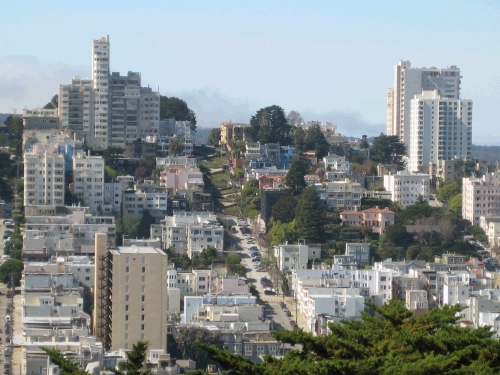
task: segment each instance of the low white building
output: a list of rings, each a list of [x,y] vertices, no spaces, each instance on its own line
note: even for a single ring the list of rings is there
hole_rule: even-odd
[[[346,160],[345,156],[341,156],[334,154],[330,154],[327,156],[323,157],[323,162],[325,169],[330,169],[328,170],[334,171],[348,173],[352,170],[352,163],[351,163],[347,160]]]
[[[274,247],[274,254],[276,258],[278,267],[283,272],[290,270],[300,270],[307,269],[308,260],[309,254],[309,247],[306,245],[280,245]]]
[[[370,252],[370,243],[346,243],[346,248],[345,255],[353,257],[354,261],[358,264],[362,266],[368,265],[371,263]]]
[[[430,194],[430,178],[429,174],[413,173],[406,171],[400,171],[395,174],[384,175],[384,187],[386,190],[391,192],[391,200],[394,202],[398,202],[404,207],[415,204],[415,203],[419,197],[428,202]]]

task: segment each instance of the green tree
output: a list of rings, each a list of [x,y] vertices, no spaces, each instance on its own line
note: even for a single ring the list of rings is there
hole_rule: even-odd
[[[57,373],[60,375],[89,375],[89,373],[83,370],[80,370],[78,362],[73,362],[69,359],[64,357],[58,350],[44,347],[41,347],[42,350],[47,353],[51,362],[59,367],[60,371]]]
[[[362,140],[360,144],[360,148],[363,149],[367,149],[369,148],[369,144],[367,140],[367,135],[363,135],[362,138]]]
[[[209,145],[218,146],[220,142],[221,138],[221,129],[219,128],[212,128],[210,132],[207,140]]]
[[[296,221],[298,236],[306,240],[306,242],[312,243],[323,242],[325,234],[324,227],[326,219],[325,213],[321,206],[319,197],[316,191],[311,187],[307,187],[301,194],[298,201],[296,211]]]
[[[234,171],[234,178],[237,180],[239,180],[243,178],[245,173],[244,169],[240,168],[235,168]]]
[[[488,326],[475,329],[465,328],[455,323],[460,317],[456,314],[464,308],[460,306],[446,306],[417,315],[407,310],[402,301],[392,300],[380,307],[368,302],[368,307],[373,311],[373,315],[362,311],[362,322],[344,320],[340,322],[327,324],[331,334],[326,336],[315,336],[301,330],[288,331],[284,330],[276,331],[272,333],[279,342],[289,344],[298,349],[287,351],[282,358],[266,357],[263,362],[256,362],[201,342],[196,345],[206,350],[211,358],[216,361],[226,370],[237,369],[239,375],[330,374],[358,375],[363,374],[410,374],[414,375],[445,374],[463,375],[468,374],[496,374],[500,372],[500,341],[492,337],[492,329]]]
[[[277,143],[286,144],[288,140],[288,135],[292,127],[288,123],[284,112],[282,108],[276,105],[267,107],[263,108],[257,111],[255,115],[250,120],[250,133],[254,141],[259,141],[262,143]]]
[[[449,210],[453,212],[458,215],[461,215],[462,211],[462,194],[458,194],[449,200],[449,201],[447,206]]]
[[[287,173],[285,183],[291,195],[296,195],[300,194],[307,185],[305,181],[304,176],[308,173],[309,167],[309,160],[301,154],[294,158]]]
[[[110,371],[116,375],[148,375],[151,373],[151,369],[146,367],[146,358],[148,347],[148,343],[144,341],[138,341],[137,344],[133,344],[133,347],[131,351],[126,352],[127,360],[125,363],[125,367],[126,373],[122,372],[122,370],[109,367],[105,370]]]
[[[110,146],[104,150],[103,153],[103,158],[106,166],[107,166],[115,170],[118,168],[118,159],[124,157],[124,152],[126,151],[122,148],[113,146]]]
[[[315,150],[317,158],[322,158],[328,154],[330,146],[321,130],[320,126],[318,122],[314,122],[308,129],[306,135],[305,143],[308,150]]]
[[[398,136],[389,136],[382,134],[374,139],[371,151],[371,156],[373,161],[383,164],[391,164],[399,166],[400,168],[404,168],[405,164],[403,158],[407,152],[406,146],[400,140]]]
[[[303,152],[307,151],[306,140],[306,136],[307,134],[305,130],[300,126],[299,126],[293,130],[293,143],[296,148],[298,152]]]
[[[242,264],[241,266],[242,257],[236,254],[231,254],[227,256],[225,260],[228,272],[233,274],[237,274],[240,276],[245,276],[246,274],[246,269]]]
[[[385,237],[394,244],[398,246],[403,246],[411,243],[413,240],[412,236],[406,231],[406,226],[398,223],[396,223],[386,228]]]
[[[169,154],[172,156],[176,156],[180,154],[184,151],[184,143],[182,139],[177,137],[175,137],[170,140],[169,149]]]
[[[487,242],[487,237],[484,230],[480,227],[479,226],[469,225],[471,226],[467,226],[467,233],[473,235],[476,240],[482,242]]]
[[[12,136],[9,141],[9,146],[10,152],[20,158],[22,157],[22,139],[24,127],[22,117],[18,115],[10,115],[5,121],[4,123],[7,127],[9,131]]]
[[[160,118],[162,119],[175,118],[176,121],[191,121],[191,130],[196,132],[196,115],[192,110],[188,108],[187,104],[184,100],[174,97],[160,96]]]
[[[0,280],[5,284],[10,283],[12,277],[13,277],[15,286],[20,286],[20,280],[22,275],[23,267],[23,262],[19,260],[15,259],[10,259],[0,264]]]
[[[461,189],[458,183],[454,182],[455,183],[448,184],[443,186],[439,191],[437,195],[437,199],[442,202],[447,202],[451,200],[456,195],[461,193]]]
[[[53,96],[50,102],[49,102],[42,108],[45,109],[57,109],[58,107],[58,94],[57,94]]]
[[[295,215],[295,211],[297,203],[297,198],[293,196],[284,196],[279,199],[272,207],[272,216],[274,221],[279,221],[283,223],[289,223],[294,219]]]
[[[175,336],[170,334],[167,338],[167,351],[172,357],[180,359],[190,359],[196,362],[197,368],[206,369],[208,364],[215,363],[208,356],[206,351],[195,345],[197,343],[205,343],[222,351],[224,343],[220,337],[218,332],[199,327],[189,326],[179,331]]]
[[[299,112],[292,110],[287,116],[287,122],[289,126],[293,128],[297,128],[301,126],[304,122],[304,121]]]

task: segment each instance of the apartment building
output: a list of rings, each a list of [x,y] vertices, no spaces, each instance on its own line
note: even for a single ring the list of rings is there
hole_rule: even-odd
[[[113,248],[116,244],[116,231],[115,218],[112,216],[94,216],[85,212],[84,210],[75,210],[70,213],[65,214],[39,215],[26,215],[26,220],[23,244],[23,253],[35,250],[45,249],[48,257],[54,254],[60,255],[87,254],[93,254],[95,250],[94,238],[96,233],[103,233],[107,234],[108,246]]]
[[[428,311],[429,307],[427,291],[423,290],[407,290],[405,294],[405,306],[408,310],[412,311],[416,311],[418,313],[423,313]]]
[[[343,227],[357,227],[364,226],[372,228],[373,233],[381,234],[385,233],[387,227],[394,224],[395,220],[395,214],[396,213],[386,208],[382,209],[376,207],[360,211],[350,210],[352,211],[344,211],[340,213],[340,219],[341,217]]]
[[[160,129],[160,92],[154,92],[150,87],[140,87],[140,94],[138,118],[139,124],[139,135],[143,137],[150,135],[159,133]]]
[[[421,94],[416,94],[410,102],[410,124],[408,130],[410,134],[408,146],[409,155],[408,162],[408,170],[418,172],[421,167],[436,163],[440,160],[452,160],[456,158],[471,159],[472,133],[472,100],[453,99],[439,96],[437,89],[433,91],[425,91]]]
[[[39,152],[46,151],[59,154],[64,155],[65,163],[64,168],[65,172],[72,171],[73,167],[73,156],[76,151],[83,149],[83,141],[73,139],[66,133],[59,133],[59,131],[25,131],[23,134],[23,146],[24,152],[35,154]]]
[[[391,192],[391,201],[400,203],[404,207],[415,204],[415,203],[419,197],[428,202],[430,194],[430,174],[413,173],[406,171],[400,171],[395,174],[384,175],[384,187],[386,190]]]
[[[290,270],[297,270],[306,269],[307,267],[309,256],[309,249],[307,245],[280,245],[274,247],[274,254],[276,258],[277,262],[278,269],[284,272]]]
[[[323,158],[323,162],[325,169],[329,169],[332,171],[349,173],[352,169],[352,163],[346,160],[345,156],[341,156],[334,154],[330,154],[324,157]]]
[[[71,84],[59,84],[58,111],[61,130],[75,133],[81,137],[87,134],[92,135],[94,120],[94,91],[92,85],[92,80],[88,79],[82,79],[77,76],[71,80]]]
[[[245,321],[258,320],[257,318],[262,316],[262,306],[257,304],[256,297],[249,294],[207,294],[203,296],[188,296],[184,297],[184,312],[181,316],[181,323],[188,324],[203,320],[206,321]]]
[[[500,172],[492,172],[484,175],[478,178],[477,177],[463,178],[462,189],[462,217],[467,220],[468,220],[474,225],[480,225],[480,220],[481,216],[500,216]]]
[[[227,144],[231,140],[236,142],[239,141],[247,141],[251,139],[250,132],[250,125],[248,124],[225,122],[221,124],[221,144]]]
[[[363,267],[367,265],[371,264],[370,247],[370,243],[346,243],[345,255],[351,257],[358,264]]]
[[[57,109],[49,109],[38,108],[34,109],[23,109],[23,126],[24,130],[58,130],[60,126],[59,121],[59,115]]]
[[[179,190],[188,189],[203,189],[204,186],[203,175],[199,168],[194,166],[192,167],[166,167],[164,170],[160,171],[160,186],[166,188],[174,194]]]
[[[168,279],[168,257],[163,251],[149,247],[120,247],[108,250],[106,235],[97,233],[95,254],[96,268],[94,302],[93,332],[107,350],[130,349],[139,340],[148,341],[151,349],[166,349],[166,327],[168,316],[168,295],[167,291]]]
[[[109,112],[111,98],[109,88],[110,62],[110,44],[109,35],[93,41],[92,56],[92,85],[94,93],[94,130],[92,136],[94,148],[104,150],[109,144],[110,131]]]
[[[351,181],[347,177],[345,180],[328,182],[321,184],[314,184],[314,188],[318,192],[320,199],[325,207],[329,210],[336,211],[353,210],[361,208],[361,198],[362,188],[360,183]]]
[[[192,158],[184,156],[179,156],[175,157],[171,156],[167,156],[169,157],[156,158],[156,164],[158,168],[163,167],[167,168],[176,167],[182,168],[182,167],[186,168],[191,167],[198,167],[198,158]]]
[[[432,91],[436,90],[438,95],[444,99],[460,99],[460,86],[461,80],[460,69],[455,66],[451,66],[445,69],[439,69],[434,67],[428,68],[412,68],[410,61],[406,61],[400,60],[395,69],[393,90],[388,90],[388,108],[393,109],[390,114],[388,110],[387,123],[387,135],[397,135],[406,145],[410,144],[411,101],[416,95],[420,95],[424,91]]]
[[[73,159],[73,192],[79,200],[83,201],[85,205],[89,207],[91,215],[102,215],[104,211],[104,159],[99,156],[92,156],[83,152],[77,152],[76,156]]]
[[[122,213],[125,215],[130,215],[137,218],[142,218],[145,210],[147,210],[150,215],[158,219],[167,215],[167,203],[168,193],[161,189],[155,189],[153,184],[151,191],[145,189],[137,188],[135,190],[127,189],[122,192]]]
[[[24,156],[24,168],[25,172],[24,185],[24,206],[35,205],[64,205],[65,173],[65,155],[49,150],[34,152],[27,152]]]

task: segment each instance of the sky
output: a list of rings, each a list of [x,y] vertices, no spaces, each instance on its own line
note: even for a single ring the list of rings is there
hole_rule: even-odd
[[[393,86],[395,66],[400,59],[410,60],[413,67],[446,67],[457,64],[462,73],[461,98],[474,100],[473,127],[473,144],[500,144],[497,109],[500,97],[500,0],[454,1],[293,1],[217,1],[156,1],[110,1],[0,0],[0,114],[45,105],[57,91],[59,83],[68,83],[75,75],[90,78],[92,40],[109,34],[111,43],[111,70],[126,73],[130,71],[141,72],[142,84],[160,90],[162,95],[181,97],[196,112],[199,127],[217,127],[222,121],[245,122],[261,107],[278,104],[286,111],[298,110],[305,120],[332,121],[347,136],[376,135],[385,132],[387,88]]]

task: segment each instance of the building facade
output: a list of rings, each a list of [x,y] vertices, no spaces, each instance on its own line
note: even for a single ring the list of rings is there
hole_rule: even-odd
[[[467,220],[468,220],[474,225],[480,225],[480,220],[481,216],[500,216],[500,172],[493,172],[485,175],[479,178],[469,177],[471,178],[463,178],[462,189],[462,217]]]
[[[410,124],[408,129],[410,133],[409,142],[409,149],[408,170],[418,172],[421,167],[436,163],[440,160],[451,160],[455,158],[470,159],[472,143],[472,101],[442,97],[438,94],[438,90],[425,91],[421,94],[417,94],[410,102]]]
[[[412,173],[405,171],[400,171],[396,174],[384,175],[384,187],[386,190],[391,192],[391,200],[394,202],[398,202],[404,207],[415,204],[415,203],[419,197],[428,202],[430,194],[430,177],[428,174]]]
[[[64,205],[65,177],[65,160],[64,155],[48,150],[36,152],[25,153],[24,158],[25,173],[24,184],[24,205]]]

